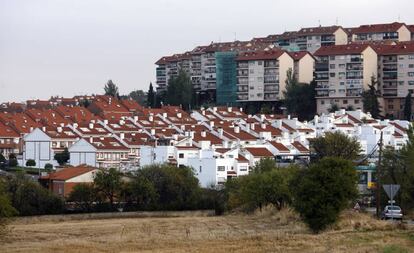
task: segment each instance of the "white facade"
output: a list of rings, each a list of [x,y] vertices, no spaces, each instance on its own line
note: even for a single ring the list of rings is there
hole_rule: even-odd
[[[97,166],[96,159],[96,155],[97,149],[92,145],[84,139],[80,139],[79,141],[74,144],[69,148],[70,158],[70,165],[74,166],[78,166],[82,164],[86,164],[87,165],[96,167]]]
[[[57,164],[54,160],[54,154],[51,143],[51,138],[40,129],[36,127],[31,133],[27,134],[24,138],[24,143],[22,163],[21,165],[25,167],[27,160],[34,160],[36,163],[35,168],[44,168],[46,164],[50,164],[57,165]]]

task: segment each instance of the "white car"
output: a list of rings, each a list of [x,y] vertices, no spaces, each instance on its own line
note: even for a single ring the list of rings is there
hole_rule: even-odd
[[[391,206],[392,205],[388,205],[386,206],[385,206],[384,210],[382,213],[382,219],[397,219],[401,220],[403,217],[402,211],[400,207],[395,205]]]

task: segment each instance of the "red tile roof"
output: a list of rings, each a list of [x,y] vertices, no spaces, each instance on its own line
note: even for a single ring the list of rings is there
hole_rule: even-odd
[[[293,146],[299,151],[301,152],[299,153],[309,153],[309,149],[307,148],[299,142],[297,141],[296,141],[292,143],[292,147]]]
[[[260,60],[275,60],[285,53],[285,51],[276,49],[271,49],[273,50],[267,50],[256,51],[250,52],[240,53],[236,59],[238,61]]]
[[[84,165],[81,165],[77,167],[68,167],[60,170],[53,173],[50,173],[48,176],[42,177],[42,179],[57,180],[65,181],[70,179],[87,173],[98,169]]]
[[[287,148],[284,144],[274,141],[270,141],[272,142],[268,142],[273,146],[279,151],[283,153],[288,153],[290,152],[289,148]]]
[[[297,61],[301,59],[307,55],[310,55],[312,57],[314,56],[307,51],[298,51],[296,52],[288,52],[289,55],[296,61]]]
[[[352,31],[353,34],[361,34],[372,33],[391,32],[396,32],[400,27],[405,25],[404,23],[394,22],[393,23],[381,24],[374,24],[362,25],[356,28],[353,28]]]
[[[255,157],[273,157],[273,154],[266,148],[260,147],[254,148],[245,148],[247,151]]]
[[[318,49],[314,54],[314,56],[320,56],[339,55],[345,55],[360,54],[366,49],[371,46],[364,44],[349,44],[347,45],[341,45],[323,46]]]
[[[343,27],[339,26],[323,26],[325,27],[320,26],[318,27],[314,27],[304,28],[300,29],[297,33],[298,36],[320,35],[330,35],[337,31],[339,29]]]

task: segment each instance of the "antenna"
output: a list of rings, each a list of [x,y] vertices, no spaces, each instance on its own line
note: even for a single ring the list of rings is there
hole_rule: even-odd
[[[321,24],[320,19],[319,21],[318,19],[319,26],[320,28]]]
[[[234,32],[234,41],[237,41],[237,34],[238,33]]]
[[[338,25],[338,17],[336,17],[336,25]]]
[[[400,23],[400,14],[398,14],[398,20]]]

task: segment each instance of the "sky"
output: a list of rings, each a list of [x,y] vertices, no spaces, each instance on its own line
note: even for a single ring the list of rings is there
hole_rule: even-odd
[[[212,42],[244,40],[312,26],[337,24],[348,27],[366,24],[394,22],[399,20],[408,24],[414,24],[414,1],[410,0],[282,0],[210,0],[206,1],[194,0],[0,0],[0,103],[10,101],[20,102],[29,99],[46,99],[53,95],[69,97],[76,95],[102,93],[105,84],[110,78],[119,88],[122,95],[138,89],[148,90],[149,82],[155,83],[155,62],[163,56],[188,51],[199,45],[206,45]]]

